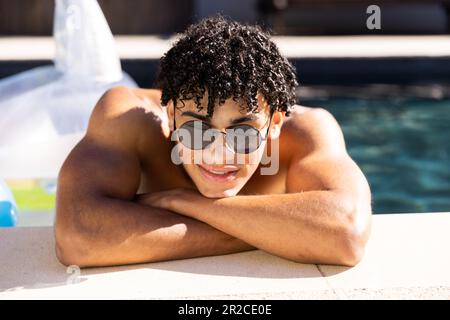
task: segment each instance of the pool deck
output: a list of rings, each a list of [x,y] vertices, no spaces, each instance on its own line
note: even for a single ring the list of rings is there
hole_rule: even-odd
[[[47,226],[0,229],[0,299],[219,299],[450,299],[450,213],[429,213],[425,214],[397,214],[375,215],[373,221],[373,230],[364,259],[354,268],[308,264],[299,264],[259,251],[254,251],[237,254],[119,267],[83,269],[78,273],[77,269],[68,269],[57,261],[54,252],[53,228]],[[306,80],[311,73],[334,82],[333,78],[323,70],[335,70],[342,82],[345,74],[361,83],[362,74],[374,74],[380,79],[389,79],[390,73],[380,71],[381,64],[370,65],[367,61],[379,58],[392,58],[405,60],[403,70],[389,61],[385,68],[408,79],[419,78],[426,79],[422,68],[432,65],[425,59],[411,64],[407,58],[416,57],[440,59],[450,57],[450,38],[446,36],[335,36],[331,37],[273,37],[283,55],[289,58],[319,59],[316,64],[304,65],[300,69]],[[19,68],[5,71],[5,76],[51,60],[54,54],[54,43],[52,37],[0,37],[0,62],[25,64]],[[163,38],[155,36],[116,36],[116,43],[121,60],[158,60],[170,47],[175,38]],[[440,63],[430,74],[430,79],[450,79]],[[343,63],[342,58],[362,58],[366,59],[350,65]],[[150,68],[129,64],[136,70],[150,74]],[[25,218],[23,225],[34,224],[32,213]],[[52,217],[50,213],[46,219],[43,223],[49,224]],[[369,65],[373,69],[362,69],[362,65]],[[350,72],[352,65],[359,73]],[[328,59],[334,68],[329,68]]]
[[[58,262],[54,253],[53,227],[24,227],[0,229],[0,300],[5,299],[450,299],[450,212],[444,213],[374,215],[372,233],[364,259],[354,268],[344,267],[296,263],[259,251],[253,251],[237,254],[117,267],[83,269],[79,272],[75,269],[69,270]]]

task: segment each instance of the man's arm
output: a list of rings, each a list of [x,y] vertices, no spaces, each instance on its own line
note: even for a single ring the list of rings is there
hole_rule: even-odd
[[[294,155],[289,169],[286,194],[240,196],[218,199],[207,199],[194,192],[183,190],[169,191],[147,196],[149,203],[195,218],[263,250],[298,262],[349,265],[355,265],[362,257],[365,244],[369,236],[371,211],[369,186],[363,174],[346,152],[342,132],[332,116],[322,110],[316,110],[304,117],[299,134],[304,135],[300,141],[309,141],[309,149],[307,155]]]
[[[104,95],[97,105],[91,117],[87,134],[74,149],[66,160],[59,174],[56,208],[55,232],[57,257],[64,265],[74,264],[82,267],[127,264],[224,254],[254,249],[253,247],[200,221],[159,208],[151,207],[135,201],[135,196],[139,185],[140,173],[140,165],[138,156],[139,140],[135,134],[142,133],[138,125],[142,118],[142,103],[128,88],[114,88]],[[131,104],[137,106],[124,113],[119,109]]]

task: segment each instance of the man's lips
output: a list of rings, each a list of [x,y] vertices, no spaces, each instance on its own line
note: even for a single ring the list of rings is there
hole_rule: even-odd
[[[198,165],[200,171],[203,177],[209,180],[217,182],[223,182],[233,180],[236,176],[237,172],[239,171],[239,167],[229,165],[221,166],[220,167],[202,164]]]

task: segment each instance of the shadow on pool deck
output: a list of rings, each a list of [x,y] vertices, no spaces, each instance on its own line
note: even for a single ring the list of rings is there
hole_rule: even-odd
[[[205,299],[224,298],[250,299],[254,298],[287,299],[343,299],[450,298],[450,257],[448,253],[450,213],[427,213],[423,214],[382,214],[373,216],[373,229],[364,259],[354,268],[325,265],[298,264],[260,251],[252,251],[236,254],[117,267],[82,269],[79,275],[66,273],[66,267],[60,264],[55,255],[52,227],[18,228],[0,229],[0,299],[191,299],[201,298]]]
[[[81,283],[94,276],[117,272],[124,272],[138,270],[149,272],[163,272],[230,277],[278,279],[316,278],[321,276],[316,265],[300,264],[280,258],[258,250],[242,253],[200,258],[178,260],[116,267],[86,268],[81,269],[80,275],[74,279],[74,283]],[[14,228],[2,230],[4,236],[1,245],[1,258],[2,264],[0,268],[4,276],[0,281],[0,291],[13,291],[19,289],[37,289],[64,286],[73,278],[73,273],[67,272],[67,268],[58,262],[54,250],[53,227],[36,227],[34,228]]]

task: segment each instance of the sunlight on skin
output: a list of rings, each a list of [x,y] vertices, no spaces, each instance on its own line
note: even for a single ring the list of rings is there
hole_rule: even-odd
[[[183,166],[197,187],[201,194],[210,198],[230,197],[236,195],[244,186],[256,171],[266,150],[267,141],[264,140],[256,151],[245,155],[235,153],[228,148],[219,139],[203,150],[191,150],[178,143],[173,153],[179,154]],[[232,99],[227,99],[224,104],[215,108],[211,121],[212,127],[224,132],[231,124],[233,119],[241,118],[246,115],[253,115],[254,119],[242,123],[254,126],[264,134],[269,124],[270,108],[263,96],[261,94],[257,96],[259,108],[257,113],[243,111],[239,104]],[[184,105],[178,100],[176,111],[176,119],[177,130],[185,121],[196,120],[193,116],[182,114],[187,112],[191,112],[203,116],[208,115],[205,107],[199,112],[193,100],[187,100]],[[269,132],[269,139],[276,138],[279,134],[284,116],[281,112],[274,112],[273,118]],[[173,131],[173,103],[171,100],[167,106],[169,122]],[[213,173],[234,172],[227,180]],[[201,101],[204,107],[207,103],[207,92]]]

